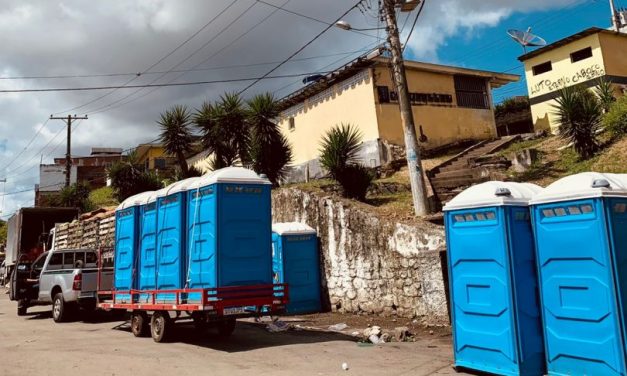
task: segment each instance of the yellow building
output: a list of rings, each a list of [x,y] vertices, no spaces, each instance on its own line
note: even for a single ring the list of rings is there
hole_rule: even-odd
[[[603,78],[615,84],[616,95],[624,91],[627,87],[627,34],[599,28],[590,28],[583,31],[526,54],[518,59],[524,63],[528,90],[535,129],[546,129],[556,133],[558,126],[558,121],[553,106],[561,88],[576,85],[591,87],[596,85],[599,79]]]
[[[334,126],[343,123],[349,123],[358,127],[363,136],[363,145],[360,151],[363,164],[373,167],[380,166],[391,160],[393,145],[405,145],[396,92],[392,83],[388,59],[384,57],[369,58],[364,56],[280,100],[281,113],[279,124],[292,146],[294,158],[290,181],[297,181],[321,176],[322,172],[317,161],[321,140],[325,133]],[[517,82],[520,76],[411,61],[405,61],[406,70],[417,135],[423,149],[432,149],[465,140],[481,140],[496,137],[496,131],[491,90],[511,82]]]
[[[169,156],[162,145],[158,143],[150,143],[148,144],[141,144],[135,149],[136,151],[138,164],[143,165],[147,171],[171,171],[174,165],[174,158]]]

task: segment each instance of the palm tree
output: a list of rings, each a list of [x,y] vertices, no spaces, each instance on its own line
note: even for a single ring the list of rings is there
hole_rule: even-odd
[[[220,106],[205,102],[196,112],[194,118],[194,122],[200,130],[202,134],[202,142],[204,147],[213,157],[211,169],[215,170],[233,165],[238,160],[238,153],[232,142],[232,135],[227,127],[222,126],[218,119],[223,119],[223,112]]]
[[[604,78],[600,78],[597,82],[596,86],[595,91],[601,103],[604,113],[609,112],[611,106],[616,100],[614,93],[614,89],[610,81],[609,81]]]
[[[272,94],[267,93],[257,95],[247,102],[247,122],[250,133],[249,149],[248,154],[250,158],[252,167],[257,173],[267,175],[270,181],[276,186],[282,181],[287,172],[287,168],[293,157],[291,148],[287,139],[281,132],[275,121],[280,115],[279,107]]]
[[[599,143],[597,139],[597,133],[600,127],[603,111],[602,105],[594,93],[588,89],[577,87],[568,87],[561,90],[558,97],[556,98],[555,113],[558,117],[559,127],[559,133],[561,137],[573,143],[575,149],[581,159],[586,159],[592,156],[599,148]]]
[[[186,160],[185,155],[192,151],[193,136],[190,128],[192,116],[189,110],[186,106],[176,105],[160,115],[158,123],[161,127],[162,132],[160,138],[166,152],[176,157],[183,176],[187,176],[189,172],[188,166]]]

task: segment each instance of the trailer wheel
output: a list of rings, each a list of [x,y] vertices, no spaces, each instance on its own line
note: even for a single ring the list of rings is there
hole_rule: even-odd
[[[132,312],[131,317],[131,328],[132,332],[135,337],[146,337],[148,334],[150,329],[149,326],[149,320],[147,314],[144,312]]]
[[[219,322],[217,326],[218,332],[218,336],[223,339],[225,339],[231,336],[235,328],[236,324],[236,319],[234,318],[228,318],[224,320]]]
[[[168,337],[170,336],[173,324],[167,312],[168,311],[157,311],[153,313],[151,320],[151,336],[155,342],[163,342],[167,341]]]
[[[68,315],[66,304],[64,301],[62,293],[58,293],[54,295],[52,309],[52,316],[54,321],[58,323],[66,320]]]

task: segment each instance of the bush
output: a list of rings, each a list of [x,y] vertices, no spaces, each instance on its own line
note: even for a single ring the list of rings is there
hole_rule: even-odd
[[[559,136],[573,143],[575,150],[581,159],[589,159],[599,148],[599,143],[597,139],[597,132],[600,128],[600,124],[603,112],[602,105],[597,97],[591,90],[578,87],[568,87],[561,90],[556,100],[557,104],[553,106],[558,117],[559,127]]]
[[[52,206],[57,207],[64,207],[77,208],[84,213],[93,210],[93,206],[89,198],[90,194],[90,188],[88,184],[83,182],[78,182],[62,189],[59,194],[54,197],[51,201]]]
[[[104,187],[92,191],[89,196],[89,199],[92,204],[94,209],[106,207],[116,206],[120,203],[117,199],[115,190],[111,187]]]
[[[361,165],[355,164],[354,165],[350,165],[344,168],[337,178],[342,187],[344,197],[364,201],[366,197],[366,193],[374,178],[374,174],[367,168]]]
[[[611,133],[613,137],[619,137],[627,134],[627,96],[621,97],[611,105],[608,112],[604,115],[602,123]]]

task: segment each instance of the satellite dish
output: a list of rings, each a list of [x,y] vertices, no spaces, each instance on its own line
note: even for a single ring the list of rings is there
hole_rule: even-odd
[[[508,35],[518,43],[522,46],[525,52],[527,47],[539,47],[544,46],[548,43],[544,39],[536,35],[531,32],[531,26],[525,31],[515,29],[511,29],[507,31]]]

